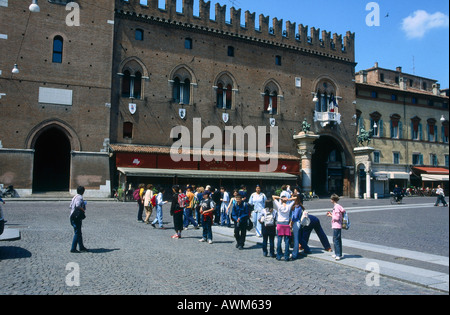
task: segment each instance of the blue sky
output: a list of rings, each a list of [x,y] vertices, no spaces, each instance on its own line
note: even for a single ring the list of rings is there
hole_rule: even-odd
[[[257,17],[261,14],[270,15],[270,21],[274,18],[283,19],[283,23],[288,20],[296,23],[315,27],[332,33],[344,34],[348,31],[355,32],[356,36],[356,71],[372,67],[376,61],[383,68],[394,69],[398,66],[402,66],[403,72],[438,80],[442,89],[449,88],[449,3],[444,0],[381,0],[377,1],[359,0],[338,1],[334,0],[309,1],[299,0],[211,0],[211,18],[214,18],[214,8],[216,2],[227,5],[227,18],[229,18],[229,7],[242,8],[242,24],[245,20],[244,15],[245,11],[255,12]],[[368,15],[373,16],[376,12],[373,5],[366,6],[373,2],[378,5],[380,14],[380,26],[368,26],[365,19]],[[194,14],[198,16],[198,6],[199,0],[194,0]],[[177,0],[177,10],[181,11],[182,0]],[[165,0],[159,1],[164,4]]]

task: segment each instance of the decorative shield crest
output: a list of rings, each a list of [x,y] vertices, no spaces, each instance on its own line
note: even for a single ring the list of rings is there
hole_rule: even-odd
[[[182,120],[183,119],[186,117],[186,109],[182,108],[183,109],[179,109],[179,116]]]
[[[135,103],[129,103],[129,110],[132,115],[134,115],[137,109],[137,107]]]
[[[229,114],[227,113],[222,113],[222,118],[225,123],[227,123],[229,119]]]
[[[275,126],[276,122],[275,118],[271,118],[269,119],[270,123],[270,126],[273,127]]]

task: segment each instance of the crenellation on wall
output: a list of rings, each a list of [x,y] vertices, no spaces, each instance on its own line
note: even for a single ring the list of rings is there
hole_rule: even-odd
[[[226,5],[221,6],[219,3],[216,3],[215,8],[215,20],[210,20],[217,23],[217,26],[221,27],[223,29],[226,23]]]
[[[233,6],[230,10],[231,15],[230,22],[233,32],[237,33],[241,33],[241,27],[242,29],[241,22],[241,9],[235,9]]]
[[[200,0],[199,7],[199,17],[201,21],[207,21],[203,23],[206,24],[210,19],[210,6],[211,2],[209,1],[205,2],[204,0]]]
[[[249,36],[255,36],[255,26],[256,28],[255,21],[256,21],[255,19],[256,15],[255,12],[251,13],[251,12],[247,10],[245,13],[245,27]]]
[[[296,33],[295,28],[296,30],[296,25],[295,21],[293,24],[291,21],[286,21],[285,25],[286,27],[286,33],[285,38],[289,39],[292,43],[293,42],[296,40]]]
[[[194,16],[194,0],[182,0],[182,14],[176,11],[176,0],[166,0],[164,9],[158,8],[158,0],[149,0],[146,6],[140,5],[139,0],[130,0],[129,2],[119,1],[116,12],[135,16],[149,20],[196,28],[232,36],[237,36],[249,40],[268,43],[279,46],[284,46],[298,50],[306,49],[306,52],[349,62],[355,62],[354,49],[355,33],[348,31],[345,36],[336,34],[331,37],[331,32],[325,31],[321,32],[319,28],[304,26],[300,24],[296,33],[296,23],[286,21],[286,32],[283,32],[283,19],[272,18],[272,28],[269,24],[271,17],[259,14],[259,29],[255,28],[256,14],[248,11],[245,12],[245,25],[241,25],[241,9],[230,7],[230,22],[226,21],[227,6],[215,3],[215,19],[210,19],[211,1],[199,0],[199,17]]]
[[[282,34],[282,27],[283,19],[272,18],[273,24],[272,32],[269,33],[271,34],[278,38],[281,38]]]
[[[262,14],[260,14],[259,17],[259,31],[264,39],[265,36],[266,38],[269,33],[269,16],[265,16]]]
[[[338,51],[342,51],[343,47],[342,42],[342,35],[337,35],[339,34],[335,33],[333,35],[333,40],[334,50]]]
[[[303,24],[300,24],[298,27],[299,41],[302,47],[307,47],[308,41],[308,26],[304,26]]]

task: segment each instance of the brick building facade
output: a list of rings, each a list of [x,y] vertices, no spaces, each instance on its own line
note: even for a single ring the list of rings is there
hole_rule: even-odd
[[[347,196],[351,195],[354,169],[352,149],[355,143],[355,129],[351,123],[355,111],[354,66],[354,34],[349,32],[343,36],[287,22],[283,32],[283,21],[275,18],[269,23],[269,17],[259,15],[259,29],[255,29],[255,13],[245,12],[243,20],[240,9],[230,8],[230,21],[225,20],[226,6],[215,5],[215,20],[210,17],[210,2],[199,1],[199,16],[193,16],[193,0],[184,0],[182,8],[176,9],[176,0],[167,0],[164,9],[158,7],[158,1],[153,0],[144,5],[139,1],[116,1],[111,120],[111,146],[119,185],[132,181],[146,180],[151,182],[211,184],[236,186],[246,182],[249,186],[262,183],[268,190],[284,182],[303,184],[302,176],[312,176],[312,182],[307,191],[314,190],[318,193],[336,192]],[[278,128],[279,163],[274,175],[260,173],[254,181],[248,171],[258,172],[259,163],[246,156],[244,161],[207,162],[204,155],[201,160],[175,163],[169,156],[170,148],[178,138],[169,136],[175,126],[185,126],[192,136],[194,129],[194,118],[200,118],[202,127],[217,126],[224,137],[226,127],[262,126],[269,132],[272,118]],[[302,130],[302,123],[305,119],[311,126],[310,132],[316,142],[305,150],[301,149],[303,138],[294,139]],[[272,145],[269,134],[265,142],[268,148]],[[199,144],[203,146],[210,140],[206,136]],[[246,143],[246,154],[253,154]],[[304,165],[311,169],[305,174]],[[190,149],[195,149],[193,138]],[[185,115],[178,115],[181,109]]]
[[[0,5],[0,28],[2,35],[0,39],[0,101],[1,113],[0,136],[0,185],[13,185],[22,197],[36,192],[57,190],[75,192],[78,185],[85,185],[87,196],[108,196],[110,192],[110,180],[109,157],[107,150],[110,121],[111,80],[114,3],[108,0],[77,1],[78,7],[66,7],[67,0],[39,1],[40,12],[34,13],[27,10],[31,2],[1,0]],[[16,63],[20,73],[11,72]],[[80,26],[76,23],[79,16]]]
[[[278,187],[283,183],[301,184],[305,190],[353,196],[355,131],[352,118],[355,112],[355,73],[354,32],[340,35],[286,21],[284,28],[282,19],[259,15],[259,29],[255,29],[256,13],[230,8],[230,21],[226,21],[226,6],[215,5],[215,20],[210,17],[211,3],[199,0],[199,16],[194,16],[193,0],[184,0],[181,8],[176,7],[176,0],[166,0],[165,8],[159,8],[157,0],[142,1],[128,0],[75,1],[77,7],[67,9],[65,0],[39,1],[40,13],[31,13],[23,3],[1,0],[0,5],[2,37],[0,65],[0,86],[2,114],[0,129],[0,183],[15,186],[21,195],[50,190],[74,190],[79,184],[87,186],[87,195],[104,196],[109,194],[111,188],[141,181],[166,184],[189,183],[237,186],[261,184],[268,189]],[[196,121],[201,121],[201,130],[212,125],[225,139],[229,127],[264,127],[260,146],[246,140],[243,153],[239,151],[235,142],[231,160],[219,161],[204,153],[199,160],[193,160],[195,150],[208,144],[208,136],[194,138]],[[181,139],[179,134],[170,134],[174,127],[185,128],[191,136],[189,147],[190,161],[175,162],[170,153],[171,147]],[[268,152],[276,147],[279,161],[274,172],[264,172],[263,152],[253,149],[262,147]],[[75,17],[68,21],[67,16],[74,13],[79,8],[80,26],[73,25]],[[14,64],[18,65],[19,73],[11,73]],[[278,129],[278,143],[271,132]],[[303,129],[304,121],[312,127]]]

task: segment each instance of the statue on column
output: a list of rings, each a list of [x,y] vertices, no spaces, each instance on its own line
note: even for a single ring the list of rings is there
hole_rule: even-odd
[[[305,118],[302,124],[302,131],[306,133],[310,131],[311,127],[311,124],[308,123],[306,119],[307,118]]]
[[[358,144],[362,146],[364,143],[365,141],[367,147],[370,143],[372,138],[373,132],[373,130],[366,131],[363,127],[362,129],[361,127],[359,135],[357,137]]]

